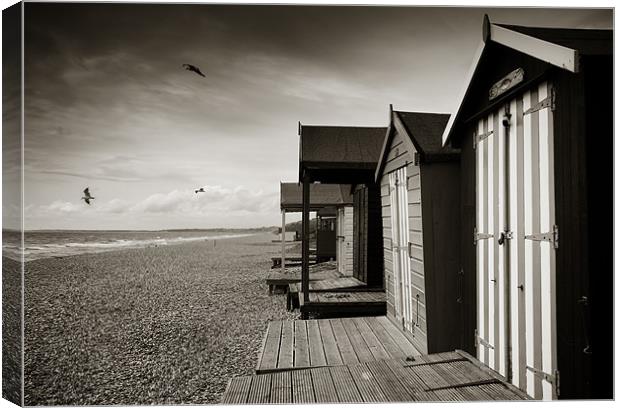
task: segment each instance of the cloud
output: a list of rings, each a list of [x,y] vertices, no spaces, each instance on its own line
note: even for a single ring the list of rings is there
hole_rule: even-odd
[[[196,193],[192,190],[175,190],[164,193],[153,194],[137,202],[130,202],[117,198],[101,203],[95,199],[90,207],[86,204],[58,200],[46,205],[27,207],[26,212],[28,217],[106,214],[122,214],[134,216],[153,214],[180,215],[191,216],[255,214],[275,213],[278,209],[278,192],[253,191],[241,186],[230,188],[206,185],[204,193]]]

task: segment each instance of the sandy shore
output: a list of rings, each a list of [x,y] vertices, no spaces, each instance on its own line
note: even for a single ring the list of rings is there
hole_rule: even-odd
[[[230,377],[252,373],[268,320],[291,319],[296,316],[287,312],[284,295],[270,296],[263,280],[271,264],[270,257],[279,254],[280,245],[271,242],[273,233],[242,238],[213,241],[154,248],[135,249],[54,259],[35,260],[26,264],[25,405],[161,404],[218,403]]]

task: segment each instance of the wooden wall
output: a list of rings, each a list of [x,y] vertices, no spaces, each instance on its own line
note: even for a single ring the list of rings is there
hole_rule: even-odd
[[[338,218],[337,222],[338,234],[338,251],[337,255],[338,271],[345,276],[353,276],[353,206],[338,208]]]
[[[381,232],[382,227],[380,189],[378,185],[373,184],[365,186],[357,186],[354,193],[353,230],[353,276],[373,287],[383,287],[383,256],[381,244],[382,237]]]
[[[425,300],[427,316],[428,342],[428,353],[434,353],[462,349],[466,346],[459,335],[463,317],[463,281],[460,273],[459,238],[460,218],[459,211],[460,201],[459,180],[460,174],[458,161],[426,163],[421,164],[421,183],[424,187],[422,194],[422,227],[424,231],[424,252],[425,287],[428,294]]]
[[[415,328],[413,340],[416,347],[421,353],[428,353],[427,334],[426,305],[422,225],[421,191],[420,167],[413,164],[415,149],[400,122],[396,119],[394,122],[396,131],[390,146],[380,184],[381,188],[382,225],[385,285],[387,300],[387,313],[389,318],[396,320],[394,284],[394,270],[392,258],[392,241],[390,193],[388,174],[393,171],[403,166],[407,167],[407,179],[409,222],[409,240],[412,244],[412,255],[410,259],[410,271],[411,275],[414,321],[417,313],[416,295],[419,295],[419,326]]]

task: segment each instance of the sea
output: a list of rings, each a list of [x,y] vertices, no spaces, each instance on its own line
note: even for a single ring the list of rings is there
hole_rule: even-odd
[[[204,241],[236,238],[254,235],[257,231],[223,230],[175,230],[153,231],[92,231],[47,230],[43,231],[26,231],[24,235],[24,260],[29,261],[38,259],[69,256],[90,253],[106,252],[121,249],[176,245],[194,241]],[[19,231],[3,230],[2,243],[2,255],[17,261],[21,261],[20,240],[20,235]]]

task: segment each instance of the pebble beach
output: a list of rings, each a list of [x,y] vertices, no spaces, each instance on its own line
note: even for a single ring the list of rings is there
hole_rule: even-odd
[[[276,236],[270,232],[247,237],[186,243],[179,245],[142,248],[37,260],[25,263],[25,405],[174,404],[217,404],[231,377],[252,374],[268,321],[294,319],[298,316],[286,311],[285,295],[269,295],[264,279],[271,265],[270,257],[279,255],[280,245],[271,241]]]

